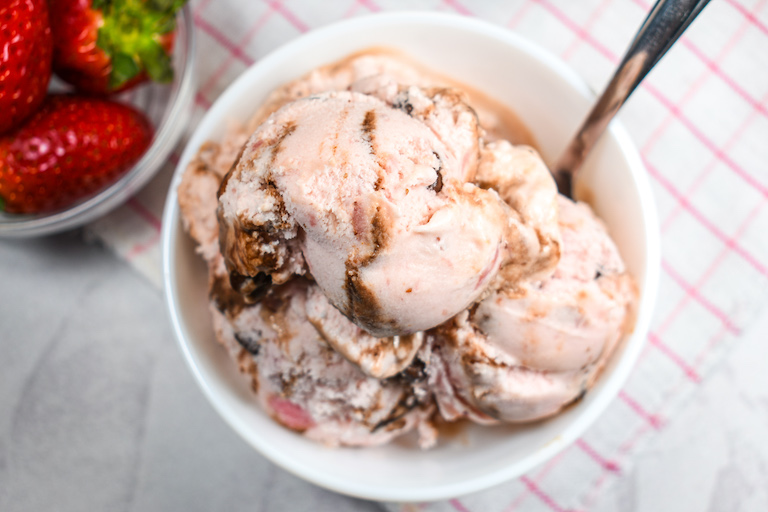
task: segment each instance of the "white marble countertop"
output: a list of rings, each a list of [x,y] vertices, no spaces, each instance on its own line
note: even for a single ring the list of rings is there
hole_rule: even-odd
[[[382,506],[340,496],[307,484],[269,463],[251,449],[215,413],[193,381],[172,336],[160,292],[109,251],[83,242],[78,232],[41,240],[0,242],[0,270],[4,292],[0,296],[0,510],[7,512],[39,510],[75,511],[83,510],[168,511],[250,510],[254,511],[377,510]],[[639,450],[627,470],[595,500],[594,511],[768,511],[768,373],[764,370],[768,355],[768,316],[764,316],[742,338],[671,421]]]

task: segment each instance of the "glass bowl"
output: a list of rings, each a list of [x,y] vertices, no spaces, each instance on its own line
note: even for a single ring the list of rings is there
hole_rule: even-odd
[[[187,4],[177,16],[177,30],[173,59],[175,78],[171,84],[145,84],[116,96],[117,101],[131,104],[146,114],[156,130],[151,145],[137,163],[117,181],[99,192],[65,209],[39,214],[12,214],[0,212],[0,238],[42,236],[78,227],[105,214],[125,202],[153,177],[166,161],[186,129],[194,93],[194,33],[191,9]],[[53,79],[50,90],[62,89],[61,83]]]

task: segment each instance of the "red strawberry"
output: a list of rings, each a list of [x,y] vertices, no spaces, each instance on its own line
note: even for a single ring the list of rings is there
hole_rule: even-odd
[[[173,75],[170,53],[172,49],[176,25],[175,13],[182,7],[186,0],[49,0],[54,44],[53,68],[57,75],[82,91],[94,93],[109,93],[124,90],[149,78],[159,82],[171,82]]]
[[[0,138],[0,203],[4,203],[5,211],[15,213],[37,213],[65,207],[109,185],[130,168],[142,155],[150,144],[153,130],[144,115],[131,107],[104,99],[62,95],[50,95],[39,110],[19,129]]]
[[[38,108],[45,96],[51,75],[52,41],[47,2],[43,0],[1,0],[0,5],[0,134],[16,126]]]

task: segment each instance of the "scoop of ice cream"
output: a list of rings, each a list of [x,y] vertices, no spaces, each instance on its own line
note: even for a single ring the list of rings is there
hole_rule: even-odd
[[[470,312],[464,312],[448,324],[437,329],[430,334],[429,372],[441,412],[449,420],[464,416],[484,422],[495,420],[513,422],[533,420],[551,415],[578,398],[590,387],[622,336],[630,329],[637,292],[632,279],[625,271],[619,253],[602,224],[586,205],[560,197],[560,224],[562,239],[562,255],[552,277],[539,281],[529,281],[503,287],[482,301]]]
[[[419,431],[420,444],[425,447],[434,443],[436,434],[429,421],[434,407],[425,386],[425,377],[405,372],[394,378],[379,380],[368,376],[328,345],[326,337],[338,338],[341,333],[365,333],[329,306],[336,315],[331,322],[323,317],[322,306],[310,307],[310,297],[324,297],[316,285],[299,277],[284,285],[271,287],[257,304],[252,304],[241,294],[231,288],[229,276],[217,243],[216,192],[220,180],[236,157],[237,147],[208,143],[188,166],[178,190],[184,225],[198,244],[198,250],[207,262],[209,271],[210,308],[217,340],[226,347],[243,372],[249,376],[253,388],[264,410],[280,423],[309,437],[329,445],[371,446],[381,444],[414,429]],[[229,138],[236,140],[244,136],[235,128]],[[310,309],[317,318],[311,317]]]
[[[557,188],[550,172],[537,151],[527,146],[515,146],[504,140],[489,143],[483,146],[475,181],[481,188],[491,188],[499,193],[500,197],[510,206],[514,216],[512,224],[515,228],[516,247],[509,249],[517,255],[508,259],[499,277],[504,286],[508,287],[523,279],[531,280],[549,277],[559,262],[561,250],[561,236],[558,224],[559,213]]]
[[[427,421],[433,410],[423,389],[401,379],[380,380],[367,376],[328,345],[307,319],[306,308],[307,292],[317,285],[298,277],[285,285],[272,288],[267,296],[257,304],[222,311],[215,301],[211,305],[217,337],[230,351],[244,373],[250,376],[252,386],[263,409],[279,423],[308,437],[329,445],[370,446],[384,443],[415,428],[420,429],[422,445],[427,446],[434,442],[435,433]]]
[[[478,163],[477,137],[466,137],[466,130],[477,133],[476,119],[466,110],[444,117],[454,124],[437,133],[417,118],[374,97],[354,92],[333,92],[291,102],[270,117],[250,138],[237,165],[221,185],[219,201],[220,245],[229,269],[236,276],[282,283],[291,275],[309,272],[333,305],[359,326],[375,336],[403,336],[438,325],[479,299],[507,257],[510,210],[494,191],[482,189],[469,182]]]

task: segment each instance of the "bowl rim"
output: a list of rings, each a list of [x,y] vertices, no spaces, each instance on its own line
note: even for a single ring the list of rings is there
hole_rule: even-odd
[[[195,38],[194,21],[191,8],[188,3],[180,10],[177,18],[182,20],[185,49],[184,67],[178,82],[175,99],[165,113],[163,122],[155,133],[151,144],[144,154],[121,178],[93,196],[67,209],[40,216],[32,216],[9,222],[0,222],[0,238],[19,238],[49,235],[77,227],[104,215],[121,205],[157,174],[186,130],[187,121],[191,113],[191,105],[195,90]]]
[[[165,300],[175,336],[186,362],[203,392],[216,411],[247,443],[276,465],[314,484],[344,494],[365,499],[392,501],[431,501],[451,498],[483,490],[524,474],[570,445],[603,413],[625,384],[644,345],[657,292],[661,256],[657,216],[651,188],[643,162],[629,135],[617,119],[612,122],[607,131],[617,144],[628,165],[629,172],[639,197],[646,231],[645,275],[642,284],[643,294],[640,300],[634,332],[625,342],[624,352],[610,374],[603,376],[604,382],[601,392],[582,413],[564,428],[556,438],[537,451],[500,470],[468,479],[460,484],[442,484],[416,490],[384,488],[351,483],[312,469],[299,462],[282,456],[278,447],[270,445],[268,441],[256,439],[248,432],[248,427],[218,400],[198,365],[184,336],[176,296],[176,281],[172,267],[178,247],[174,242],[180,219],[176,189],[186,166],[198,149],[191,144],[201,138],[201,129],[216,112],[231,109],[231,105],[247,86],[251,75],[292,53],[295,47],[302,47],[344,30],[360,30],[373,25],[404,23],[428,24],[471,32],[490,37],[530,55],[554,72],[569,86],[587,99],[594,99],[594,94],[581,77],[558,57],[513,31],[486,21],[454,14],[429,11],[378,13],[340,21],[321,27],[294,39],[274,50],[247,69],[218,97],[194,131],[179,161],[169,188],[162,219],[162,268]]]

